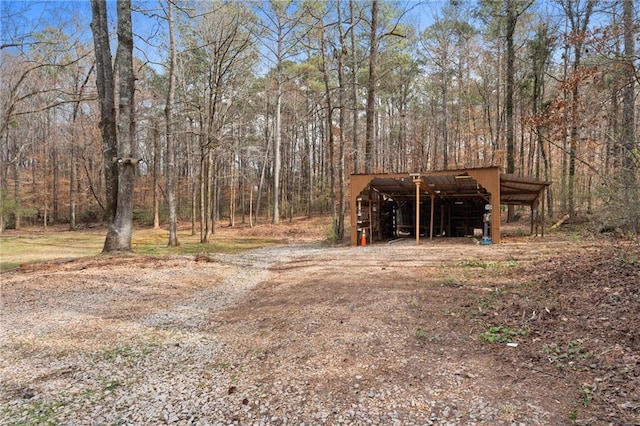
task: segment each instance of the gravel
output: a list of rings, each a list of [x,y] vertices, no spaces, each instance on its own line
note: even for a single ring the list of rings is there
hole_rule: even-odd
[[[109,264],[73,263],[57,269],[3,274],[2,278],[2,333],[0,337],[0,424],[134,425],[147,424],[196,425],[418,425],[550,424],[547,411],[532,402],[485,399],[482,378],[460,366],[444,362],[418,369],[419,359],[394,359],[393,351],[381,348],[370,355],[352,355],[362,360],[356,369],[326,371],[311,358],[317,349],[305,343],[322,321],[333,321],[331,317],[317,317],[305,324],[308,335],[289,337],[290,341],[271,342],[281,355],[273,355],[263,348],[267,331],[260,329],[261,317],[248,322],[230,320],[224,312],[239,305],[250,306],[254,292],[278,281],[280,270],[315,262],[329,266],[338,266],[350,249],[309,245],[255,250],[241,255],[212,255],[205,258],[179,257],[155,260],[152,264],[124,259]],[[328,358],[348,350],[348,337],[318,335],[324,339],[317,350],[329,353]],[[405,375],[415,370],[416,380],[410,383],[380,371],[381,365]],[[384,340],[405,344],[406,337],[382,330]],[[296,360],[296,367],[289,368],[286,360]],[[249,324],[256,324],[256,330],[241,329]],[[352,339],[370,339],[361,333]],[[394,265],[386,259],[381,259],[390,269]],[[307,271],[302,281],[314,275]]]

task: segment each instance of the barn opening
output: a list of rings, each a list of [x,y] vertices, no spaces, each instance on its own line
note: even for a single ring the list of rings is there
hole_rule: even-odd
[[[501,173],[498,167],[480,168],[396,174],[352,174],[350,183],[351,191],[351,245],[357,245],[400,238],[415,238],[417,243],[422,239],[475,236],[485,243],[500,243],[500,205],[528,205],[531,209],[531,232],[544,234],[543,222],[538,220],[544,213],[544,192],[550,183],[531,178]]]

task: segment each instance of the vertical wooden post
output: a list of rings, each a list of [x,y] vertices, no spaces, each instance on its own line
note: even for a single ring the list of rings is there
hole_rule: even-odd
[[[416,206],[415,210],[416,218],[416,245],[420,244],[419,238],[420,240],[420,178],[419,176],[413,179],[416,187]]]
[[[433,194],[431,194],[431,199],[430,218],[430,239],[432,242],[433,238],[434,216],[434,211],[435,199]]]
[[[547,188],[546,188],[541,191],[542,197],[542,203],[541,210],[539,218],[541,229],[541,237],[544,238],[544,226],[545,208],[545,204],[546,192]]]
[[[369,243],[373,243],[373,229],[374,231],[373,224],[373,208],[372,210],[373,204],[373,197],[371,189],[369,192],[368,209],[368,236],[369,240],[368,241]]]

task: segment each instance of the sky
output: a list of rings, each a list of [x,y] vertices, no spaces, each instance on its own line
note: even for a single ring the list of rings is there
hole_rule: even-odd
[[[77,18],[87,29],[91,19],[91,9],[89,0],[0,0],[0,18],[1,32],[4,40],[6,34],[15,33],[16,28],[20,28],[24,33],[48,26],[56,26]],[[423,27],[432,21],[434,14],[449,0],[400,0],[411,11],[408,18],[411,22]],[[134,7],[143,7],[149,9],[157,8],[159,3],[155,0],[133,0]],[[149,19],[141,14],[134,13],[133,17],[136,28],[149,26]],[[115,23],[115,0],[107,0],[111,21]]]
[[[0,0],[0,31],[1,37],[0,44],[5,45],[16,40],[33,41],[29,39],[24,40],[23,35],[39,32],[48,27],[61,28],[72,38],[77,37],[86,42],[92,43],[91,25],[91,4],[89,0],[50,0],[46,1],[34,0]],[[152,19],[140,13],[133,12],[132,17],[132,24],[136,35],[134,56],[155,62],[158,55],[154,53],[162,39],[157,19]],[[109,16],[109,25],[111,33],[115,35],[116,19],[116,1],[108,0],[107,5]],[[134,1],[134,6],[146,6],[148,11],[155,12],[151,9],[159,4],[156,0],[147,1]],[[115,49],[115,36],[112,40]]]
[[[88,43],[92,43],[90,27],[91,17],[91,5],[89,0],[0,0],[0,45],[11,51],[6,46],[18,41],[29,43],[32,39],[25,39],[24,35],[38,32],[47,27],[60,28],[72,38],[78,37]],[[136,37],[134,41],[135,49],[134,55],[150,63],[152,67],[159,70],[163,50],[157,47],[165,41],[166,29],[162,31],[158,20],[150,18],[142,13],[134,11],[132,15],[133,26]],[[411,25],[418,25],[423,28],[432,21],[434,14],[449,0],[399,0],[401,6],[411,11],[405,17]],[[146,12],[157,13],[159,0],[133,0],[134,8],[145,8]],[[108,0],[109,22],[111,33],[115,34],[116,19],[115,0]],[[112,36],[112,43],[115,49],[116,39]]]
[[[0,0],[0,44],[10,51],[6,46],[15,41],[31,41],[21,39],[20,35],[28,34],[40,31],[48,26],[56,28],[65,28],[65,32],[72,37],[76,36],[87,42],[92,42],[90,29],[91,15],[90,0]],[[167,31],[160,28],[159,20],[135,11],[132,16],[135,39],[135,56],[151,63],[152,67],[159,68],[158,63],[166,50],[158,46],[165,41]],[[442,14],[443,7],[448,4],[450,0],[396,0],[399,8],[409,10],[404,18],[406,22],[417,27],[421,31]],[[145,8],[146,12],[157,13],[160,0],[133,0],[134,8]],[[115,0],[107,0],[112,34],[115,34],[116,17]],[[542,8],[556,3],[546,0],[540,0],[535,7]],[[468,6],[473,6],[478,0],[462,0]],[[115,36],[111,39],[115,47]],[[211,2],[217,0],[200,0]]]

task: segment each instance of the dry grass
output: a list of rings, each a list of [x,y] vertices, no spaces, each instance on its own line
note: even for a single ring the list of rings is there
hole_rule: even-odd
[[[297,218],[290,222],[284,221],[278,225],[267,223],[250,227],[245,223],[231,228],[225,223],[219,223],[209,243],[201,244],[199,233],[192,235],[189,227],[181,227],[178,234],[180,248],[167,247],[169,234],[167,229],[138,228],[134,230],[132,241],[132,249],[134,253],[147,255],[215,253],[233,253],[249,249],[296,242],[326,240],[330,226],[330,218],[326,217],[310,218]],[[39,262],[60,259],[94,256],[101,254],[106,232],[106,228],[96,228],[73,231],[69,231],[66,225],[45,228],[39,227],[25,228],[19,231],[7,230],[0,237],[0,270],[7,270],[15,268],[26,263]]]

